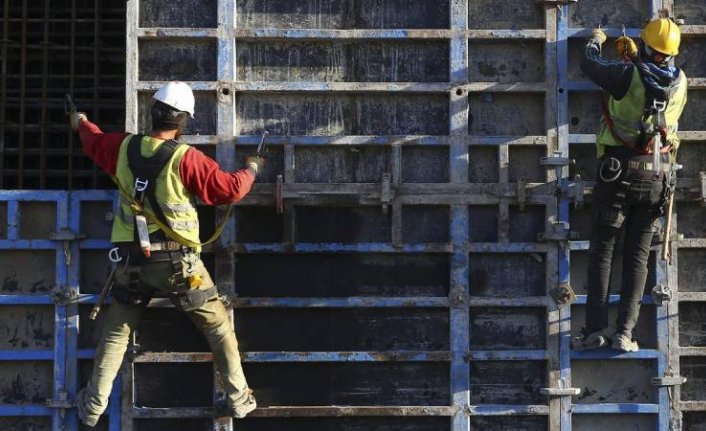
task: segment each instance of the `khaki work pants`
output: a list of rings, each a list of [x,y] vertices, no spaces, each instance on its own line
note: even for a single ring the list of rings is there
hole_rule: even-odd
[[[147,308],[147,302],[139,305],[120,303],[114,298],[109,308],[104,329],[97,349],[92,376],[88,384],[84,407],[88,415],[100,416],[107,407],[114,380],[122,363],[132,331],[136,329]],[[236,337],[231,325],[226,309],[220,300],[216,299],[207,302],[199,308],[187,313],[188,317],[205,336],[213,353],[214,362],[220,373],[227,396],[228,407],[236,406],[245,402],[248,398],[249,389],[242,368]],[[171,261],[148,263],[140,266],[140,283],[161,293],[173,292],[174,288],[168,280],[174,271]],[[200,259],[196,259],[191,270],[202,275],[204,282],[200,289],[206,289],[215,285]],[[126,269],[120,267],[116,272],[116,279],[125,278]],[[185,273],[187,270],[187,263],[183,259]]]

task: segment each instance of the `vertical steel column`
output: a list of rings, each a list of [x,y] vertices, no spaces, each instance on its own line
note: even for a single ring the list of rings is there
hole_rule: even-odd
[[[678,332],[675,331],[675,338],[670,338],[670,316],[678,316],[678,309],[670,310],[668,305],[656,305],[656,322],[657,348],[658,352],[657,359],[657,376],[661,377],[673,373],[679,376],[678,369],[679,341]],[[657,390],[659,407],[658,414],[658,430],[671,430],[670,425],[672,421],[672,408],[674,412],[674,418],[679,418],[679,402],[670,396],[671,386],[659,386]],[[661,258],[660,248],[655,249],[655,263],[656,283],[670,286],[674,284],[670,278],[670,265]],[[657,17],[661,8],[668,7],[672,5],[665,5],[665,0],[651,0],[650,9],[651,18]],[[676,374],[672,366],[674,361],[671,360],[671,355],[676,355]],[[675,223],[673,223],[671,235],[676,234]],[[676,294],[674,298],[670,303],[679,301]],[[663,219],[661,224],[666,228],[666,220]],[[651,290],[651,285],[646,287]],[[674,314],[669,313],[674,310]]]
[[[468,301],[469,289],[469,256],[468,251],[469,229],[469,210],[467,205],[451,205],[450,237],[453,249],[450,258],[450,348],[452,355],[450,367],[450,388],[452,405],[458,409],[452,420],[452,431],[468,431],[471,426],[466,412],[466,407],[470,402],[470,365],[465,358],[465,354],[470,348],[470,310]],[[452,88],[450,95],[450,179],[452,183],[467,183],[469,178],[468,133],[469,104],[468,95],[463,88]],[[468,82],[468,41],[466,32],[468,25],[468,0],[452,0],[450,10],[451,37],[450,42],[450,83],[460,86]]]
[[[564,95],[565,91],[557,89],[557,15],[558,9],[552,5],[545,5],[545,29],[546,33],[544,50],[545,78],[547,89],[545,96],[545,125],[547,132],[547,146],[545,155],[549,155],[559,148],[558,133],[559,122],[557,109],[559,95]],[[565,376],[562,372],[561,355],[569,353],[562,348],[563,331],[569,331],[562,315],[571,310],[569,306],[563,310],[550,300],[547,309],[547,337],[546,341],[547,355],[547,382],[549,387],[557,387]],[[549,248],[546,257],[546,284],[547,290],[556,287],[560,282],[559,267],[561,246],[568,248],[568,244]],[[557,431],[561,430],[562,403],[567,400],[570,404],[570,396],[565,400],[561,397],[549,397],[549,431]],[[558,203],[556,197],[550,197],[545,208],[546,222],[558,220]],[[556,181],[554,170],[547,170],[546,178],[548,182]],[[568,274],[564,274],[561,279],[568,278]],[[565,147],[568,153],[568,143]],[[568,135],[564,140],[568,141]]]
[[[75,381],[72,381],[76,374],[76,355],[77,351],[75,344],[76,336],[71,337],[68,322],[69,310],[67,304],[55,303],[54,358],[52,396],[53,400],[66,400],[71,399],[71,388],[75,392]],[[71,248],[66,249],[64,243],[60,241],[56,243],[55,260],[56,269],[55,278],[55,283],[58,287],[68,289],[69,284],[71,257]],[[56,200],[56,233],[69,228],[68,192]],[[75,423],[68,423],[66,415],[67,411],[63,409],[54,409],[52,416],[52,431],[63,431],[76,428]],[[73,351],[69,350],[69,343],[73,343]]]
[[[66,312],[66,389],[69,401],[76,399],[78,380],[78,360],[79,310],[78,301],[69,303],[65,306]],[[66,282],[67,293],[73,298],[78,298],[80,279],[80,249],[77,241],[71,241],[64,250],[69,250],[65,255],[65,267],[68,272]],[[72,193],[65,193],[68,218],[68,227],[71,233],[77,234],[80,230],[81,212],[81,202]],[[71,410],[67,420],[67,429],[76,429],[78,425],[78,418],[75,410]]]
[[[139,25],[139,0],[127,0],[126,5],[126,92],[125,106],[126,111],[125,130],[129,133],[138,133],[138,94],[137,90],[138,72],[139,63],[138,58],[138,46],[137,29]]]
[[[218,142],[216,150],[216,157],[222,168],[231,171],[235,170],[236,162],[234,142],[235,127],[235,94],[231,85],[235,80],[235,43],[236,5],[234,0],[218,0],[218,52],[217,57],[218,71],[217,76],[219,83],[217,90],[217,130]],[[227,222],[219,242],[222,248],[216,255],[216,269],[215,280],[220,289],[235,294],[234,282],[235,278],[235,254],[229,250],[236,240],[235,214]],[[231,431],[233,427],[232,419],[225,419],[221,421],[213,421],[213,431]],[[219,389],[223,390],[221,380],[214,362],[214,402],[217,396]],[[232,326],[234,322],[233,310],[229,312]],[[218,211],[219,218],[225,217],[225,211]]]
[[[137,87],[139,61],[138,60],[138,44],[137,31],[139,24],[139,0],[127,0],[126,5],[126,83],[125,92],[126,96],[125,105],[126,112],[125,129],[128,133],[138,133],[138,96]],[[133,424],[132,414],[134,403],[134,362],[125,360],[121,374],[122,385],[121,394],[121,431],[133,431]]]
[[[556,79],[557,151],[561,151],[563,157],[569,157],[569,124],[568,101],[568,44],[569,8],[566,4],[558,7],[556,35]],[[567,387],[571,387],[571,359],[570,355],[571,317],[571,305],[561,305],[559,309],[559,355],[560,379]],[[558,244],[558,284],[570,283],[570,248],[568,242],[563,242]],[[571,416],[572,400],[570,396],[563,396],[561,400],[561,431],[568,431],[572,430]],[[569,202],[567,198],[562,196],[558,202],[558,208],[557,221],[569,223]],[[561,169],[561,178],[556,179],[560,185],[568,180],[568,166]],[[547,68],[552,67],[548,63]],[[548,179],[552,176],[550,172]],[[548,12],[547,17],[551,16]]]

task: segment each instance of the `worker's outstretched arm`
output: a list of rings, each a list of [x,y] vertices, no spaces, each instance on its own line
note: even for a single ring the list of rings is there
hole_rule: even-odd
[[[198,197],[207,205],[220,205],[233,203],[243,198],[251,189],[260,166],[251,168],[241,169],[232,173],[221,170],[218,163],[197,149],[192,147],[183,156],[180,163],[180,176],[185,187],[189,192]]]
[[[96,125],[87,120],[85,116],[81,119],[77,120],[76,126],[81,140],[84,153],[88,156],[101,168],[107,172],[110,176],[115,176],[120,145],[127,135],[126,133],[105,133]]]
[[[602,58],[601,53],[601,46],[606,40],[605,34],[599,29],[593,31],[593,37],[589,40],[584,49],[584,53],[581,59],[580,67],[582,72],[593,82],[618,100],[622,99],[628,91],[631,83],[635,67],[631,62],[613,61]]]

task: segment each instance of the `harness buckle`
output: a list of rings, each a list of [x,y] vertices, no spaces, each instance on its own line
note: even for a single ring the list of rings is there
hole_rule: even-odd
[[[148,179],[143,180],[138,177],[135,178],[135,183],[134,187],[136,192],[140,192],[141,193],[145,191],[146,191],[147,187],[148,187],[149,181]]]

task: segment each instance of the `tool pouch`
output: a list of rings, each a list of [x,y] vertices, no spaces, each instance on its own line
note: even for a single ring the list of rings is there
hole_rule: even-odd
[[[174,292],[169,294],[169,298],[174,305],[180,310],[186,312],[192,311],[200,308],[207,302],[218,298],[218,292],[216,286],[209,287],[211,288],[201,290],[199,289],[193,289],[185,291]]]
[[[117,302],[128,305],[137,305],[149,303],[153,293],[153,291],[144,287],[140,281],[141,266],[129,266],[125,268],[119,268],[115,274],[115,282],[111,292],[112,295]]]

